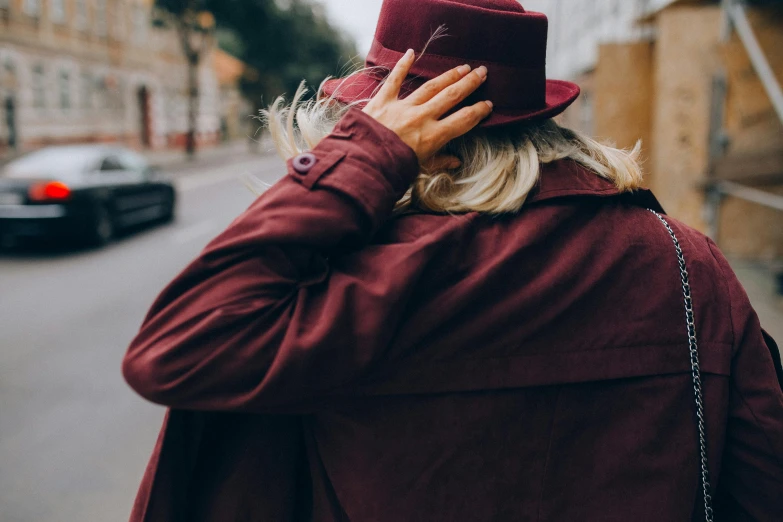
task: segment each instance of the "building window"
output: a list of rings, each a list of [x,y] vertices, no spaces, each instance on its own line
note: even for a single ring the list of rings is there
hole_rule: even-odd
[[[125,106],[125,82],[121,79],[117,79],[115,82],[116,85],[112,88],[111,93],[111,108],[118,110],[124,110]]]
[[[46,103],[46,91],[45,74],[43,65],[38,64],[33,67],[32,72],[32,88],[33,106],[39,108],[45,107]]]
[[[65,23],[66,19],[65,4],[65,0],[49,0],[49,14],[51,19],[54,23],[61,24]]]
[[[108,102],[107,94],[108,94],[106,78],[103,76],[98,76],[94,78],[95,93],[96,97],[96,102],[95,104],[98,109],[103,109],[107,108]]]
[[[15,90],[16,86],[16,76],[15,67],[10,57],[5,57],[2,68],[0,70],[0,94],[1,96],[4,89],[11,91]]]
[[[95,22],[94,20],[95,31],[98,36],[107,36],[107,0],[96,0],[94,6]]]
[[[83,72],[81,75],[81,89],[82,107],[85,109],[91,109],[93,105],[92,99],[93,93],[93,85],[94,81],[91,74],[88,72]]]
[[[6,76],[11,77],[15,75],[15,67],[10,57],[6,57],[3,64],[3,70]],[[4,0],[0,0],[1,3]]]
[[[61,71],[59,77],[59,91],[60,105],[61,109],[71,109],[71,87],[70,76],[69,72],[65,71]]]
[[[87,28],[87,0],[76,0],[75,3],[74,25],[78,30],[83,30]]]
[[[40,0],[24,0],[23,5],[23,12],[27,15],[33,17],[39,17],[40,13],[41,4],[40,6]]]
[[[112,6],[112,25],[111,32],[114,39],[120,41],[125,39],[127,30],[126,11],[126,3],[115,2]]]
[[[133,34],[134,42],[140,44],[146,43],[148,28],[150,23],[148,10],[144,7],[139,6],[134,9],[133,14]]]

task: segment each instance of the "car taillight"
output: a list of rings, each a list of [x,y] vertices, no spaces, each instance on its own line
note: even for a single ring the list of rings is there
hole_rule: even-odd
[[[30,188],[29,193],[30,199],[33,201],[40,201],[63,200],[69,199],[71,195],[71,191],[69,187],[63,183],[59,182],[46,182],[34,185]]]

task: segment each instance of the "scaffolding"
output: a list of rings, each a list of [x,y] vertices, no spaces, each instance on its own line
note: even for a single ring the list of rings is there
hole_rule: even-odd
[[[727,81],[725,73],[719,73],[713,80],[710,132],[710,165],[706,187],[707,194],[706,205],[709,236],[718,241],[721,207],[724,199],[729,196],[783,212],[783,196],[770,191],[770,187],[783,185],[783,151],[745,156],[727,156],[729,140],[724,129],[724,120],[727,95]],[[723,41],[728,42],[734,32],[736,32],[764,89],[771,100],[774,111],[783,125],[783,91],[750,23],[744,3],[739,0],[722,0],[723,20]]]

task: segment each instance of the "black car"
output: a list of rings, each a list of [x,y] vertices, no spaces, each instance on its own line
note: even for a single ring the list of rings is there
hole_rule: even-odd
[[[0,171],[0,244],[27,239],[76,241],[96,245],[107,243],[119,232],[144,223],[171,221],[175,214],[176,194],[174,187],[139,154],[121,147],[102,145],[49,146],[9,162]]]

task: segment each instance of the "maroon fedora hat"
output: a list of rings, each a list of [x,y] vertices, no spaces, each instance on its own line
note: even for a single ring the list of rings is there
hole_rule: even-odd
[[[493,127],[553,117],[563,112],[579,96],[580,88],[574,83],[547,79],[545,70],[548,21],[544,14],[526,11],[516,0],[384,0],[374,40],[366,61],[367,70],[343,79],[332,79],[322,84],[323,93],[345,103],[353,103],[371,98],[390,70],[409,48],[421,52],[403,88],[402,97],[406,96],[426,82],[453,68],[467,63],[475,68],[484,64],[488,70],[488,80],[462,106],[486,99],[494,102],[495,110],[480,126]],[[445,36],[430,41],[435,31],[441,26],[445,27]]]

